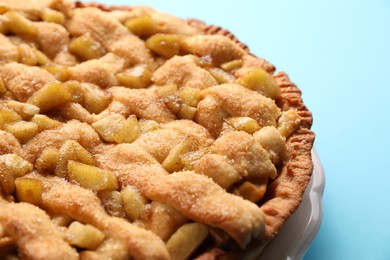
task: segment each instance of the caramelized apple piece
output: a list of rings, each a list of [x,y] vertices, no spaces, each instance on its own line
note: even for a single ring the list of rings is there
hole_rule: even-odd
[[[204,224],[198,223],[189,223],[180,227],[170,238],[167,242],[166,246],[169,253],[172,259],[178,260],[182,260],[187,259],[204,240],[208,235],[208,228]]]
[[[180,52],[181,42],[181,38],[179,35],[169,34],[165,34],[157,33],[146,40],[146,46],[154,52],[159,55],[167,59],[179,54]]]
[[[11,255],[14,250],[15,250],[15,246],[17,242],[16,239],[6,234],[5,233],[3,237],[0,232],[0,250],[2,254],[2,259],[7,260],[18,260],[19,258],[13,255]]]
[[[21,143],[25,143],[33,137],[39,132],[38,125],[32,122],[20,121],[4,125],[4,130],[14,135]]]
[[[290,110],[284,111],[283,110],[282,114],[278,120],[277,125],[278,130],[280,131],[281,135],[287,138],[295,131],[301,122],[301,119],[299,115],[296,110],[292,109],[288,109]]]
[[[241,67],[243,63],[244,62],[240,59],[236,59],[238,60],[234,60],[221,64],[221,68],[226,71],[230,72]]]
[[[258,130],[260,129],[260,127],[256,120],[252,119],[254,118],[246,117],[231,117],[226,119],[226,122],[230,125],[235,129],[239,131],[244,131],[250,134],[252,134]]]
[[[41,112],[44,112],[62,104],[68,102],[72,101],[72,96],[70,92],[64,87],[64,85],[58,82],[54,82],[46,85],[33,94],[28,100],[27,102],[34,105],[39,107]]]
[[[42,195],[42,191],[43,187],[41,181],[36,179],[28,178],[22,177],[24,178],[17,178],[15,181],[15,186],[17,199],[22,202],[27,202],[35,205],[39,205],[41,201]]]
[[[33,48],[26,44],[20,44],[18,47],[19,57],[19,61],[24,64],[26,65],[33,66],[37,64],[37,58],[35,52]]]
[[[110,190],[118,190],[118,184],[117,179],[115,174],[109,171],[103,170],[96,167],[74,161],[70,160],[67,167],[68,171],[68,176],[70,180],[76,182],[81,186],[88,189],[95,191]]]
[[[270,155],[270,159],[275,166],[285,159],[287,153],[286,138],[282,135],[280,130],[272,126],[267,126],[262,128],[258,131],[253,134],[253,136],[260,145],[267,150]]]
[[[63,25],[65,21],[65,17],[64,14],[60,12],[49,8],[45,8],[42,12],[42,17],[43,21],[48,22],[50,22],[59,24]]]
[[[63,83],[63,85],[67,91],[68,90],[71,93],[72,99],[71,101],[75,103],[81,103],[85,99],[83,91],[84,92],[85,92],[84,88],[81,86],[80,82],[79,82],[75,80],[71,80]]]
[[[6,88],[3,80],[1,76],[0,79],[0,96],[4,94],[5,92],[6,94],[7,89]]]
[[[93,84],[84,83],[81,88],[82,90],[83,99],[81,103],[90,113],[94,113],[97,114],[101,112],[105,109],[107,108],[111,101],[111,95],[97,86]]]
[[[45,65],[51,62],[49,58],[42,52],[34,48],[33,50],[35,54],[36,62],[39,65]]]
[[[177,89],[178,91],[178,86],[175,84],[166,84],[168,85],[160,86],[156,87],[155,93],[160,97],[163,98],[167,98],[167,97],[176,95]]]
[[[178,96],[180,98],[181,102],[189,106],[196,107],[199,102],[201,98],[200,89],[198,89],[187,87],[183,87],[179,89]]]
[[[84,164],[91,165],[95,165],[95,162],[91,153],[90,153],[85,149],[77,142],[73,140],[68,140],[63,144],[59,150],[59,155],[56,168],[55,169],[55,174],[58,176],[62,177],[66,177],[67,173],[67,166],[69,161],[71,160],[83,163]]]
[[[95,227],[91,225],[87,224],[83,224],[77,221],[73,221],[68,228],[66,232],[66,240],[72,245],[81,248],[93,250],[102,243],[105,237],[104,233]]]
[[[197,110],[196,108],[185,104],[181,104],[180,109],[178,113],[178,117],[181,119],[185,119],[192,120],[195,116]]]
[[[156,25],[152,18],[150,16],[146,15],[144,16],[140,16],[135,18],[129,19],[131,20],[126,21],[125,26],[134,34],[142,38],[146,38],[152,35],[156,32]]]
[[[197,146],[198,146],[198,142],[195,138],[191,136],[188,136],[185,138],[172,148],[172,149],[162,163],[162,166],[169,172],[173,172],[181,170],[184,166],[182,161],[181,160],[180,155],[187,153],[190,151],[196,150]]]
[[[33,23],[22,15],[16,11],[8,11],[3,15],[9,19],[8,28],[9,30],[15,34],[35,35],[38,31],[36,27],[34,27]]]
[[[113,142],[115,141],[114,136],[122,127],[123,124],[126,120],[126,118],[120,114],[113,114],[93,123],[92,126],[105,141],[109,142]]]
[[[55,170],[60,156],[59,150],[52,147],[47,147],[49,148],[44,149],[39,156],[36,161],[35,165],[36,169],[40,172],[43,172],[54,173]]]
[[[235,81],[235,77],[231,74],[219,68],[211,68],[208,70],[212,76],[216,79],[219,84],[230,83],[234,82]]]
[[[38,125],[38,128],[39,132],[50,129],[53,129],[59,127],[61,124],[62,123],[58,121],[50,118],[48,116],[40,114],[37,114],[32,117],[31,122],[33,122]]]
[[[277,83],[270,74],[263,69],[259,68],[258,68],[251,70],[244,75],[243,74],[242,78],[237,82],[248,88],[257,91],[261,93],[267,97],[274,99],[278,98],[280,95],[280,89]]]
[[[25,160],[14,154],[3,154],[5,155],[0,155],[0,163],[4,163],[7,169],[13,174],[14,178],[20,177],[32,171],[33,169],[33,165],[29,162]]]
[[[145,88],[149,86],[150,85],[152,73],[146,65],[144,65],[140,64],[116,74],[116,77],[120,85],[131,88]]]
[[[20,115],[19,115],[15,112],[11,110],[7,109],[0,109],[0,129],[3,129],[5,124],[17,121],[19,121],[22,119]]]
[[[107,190],[98,192],[98,196],[102,203],[107,213],[112,216],[124,218],[126,216],[122,199],[121,193],[118,191],[105,191]]]
[[[257,184],[247,181],[245,181],[238,189],[238,194],[244,198],[252,202],[257,203],[264,195],[266,191],[267,187],[267,183],[265,180],[263,183]]]
[[[72,40],[69,46],[69,50],[83,60],[97,59],[98,58],[102,57],[106,52],[106,51],[103,46],[88,33],[87,33]]]
[[[168,96],[164,101],[165,104],[168,109],[174,114],[176,114],[180,112],[181,107],[180,103],[177,98],[176,96]],[[185,116],[184,114],[183,116]]]
[[[0,16],[0,32],[1,34],[6,35],[7,34],[9,29],[8,28],[9,20],[8,18],[4,16]]]
[[[134,115],[130,115],[122,124],[122,125],[118,130],[118,131],[114,133],[113,138],[115,142],[120,143],[130,143],[134,141],[141,135],[141,131],[139,123],[137,117]]]
[[[19,102],[17,101],[11,100],[7,102],[8,107],[9,107],[16,112],[24,119],[30,118],[35,115],[39,113],[40,109],[36,106],[31,104]]]
[[[139,218],[139,217],[145,209],[145,207],[148,203],[148,200],[144,197],[141,194],[135,187],[131,186],[127,186],[121,190],[121,195],[126,215],[133,221]]]
[[[41,67],[50,73],[58,80],[62,82],[64,82],[69,79],[70,75],[70,74],[67,68],[63,66],[59,65],[48,65]]]

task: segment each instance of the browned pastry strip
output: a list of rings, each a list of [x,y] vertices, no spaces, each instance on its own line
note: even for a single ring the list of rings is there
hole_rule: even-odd
[[[51,223],[48,215],[42,210],[28,203],[0,203],[0,224],[6,232],[6,234],[12,237],[16,240],[20,256],[24,259],[40,260],[53,259],[78,259],[78,253],[68,243],[64,241],[62,235],[55,225]]]
[[[19,56],[17,47],[13,44],[12,43],[7,37],[2,34],[0,34],[0,65],[3,61],[14,60],[14,61],[18,60]]]
[[[78,36],[86,33],[90,33],[92,37],[100,41],[106,49],[112,52],[120,57],[125,58],[129,65],[140,64],[138,63],[151,65],[153,64],[150,51],[145,47],[144,42],[134,35],[128,33],[128,31],[125,27],[121,25],[119,21],[106,15],[99,10],[94,8],[80,8],[74,10],[72,17],[66,26],[72,35]]]
[[[151,232],[133,225],[125,220],[107,215],[96,194],[89,190],[84,189],[76,185],[73,185],[57,177],[44,177],[33,174],[28,176],[34,178],[43,180],[44,186],[42,197],[42,207],[55,213],[65,214],[81,222],[88,223],[103,231],[108,238],[99,246],[95,252],[87,252],[83,253],[87,258],[90,257],[99,259],[117,257],[121,260],[130,256],[136,259],[168,259],[168,254],[162,241],[156,235]]]
[[[0,131],[0,155],[5,154],[17,152],[20,148],[20,144],[16,138],[11,134],[5,131],[1,130]]]
[[[242,58],[245,53],[243,49],[233,42],[228,38],[222,35],[211,37],[204,35],[196,35],[194,36],[185,37],[182,41],[182,48],[187,51],[201,57],[209,55],[211,59],[215,62],[219,64],[233,60]]]
[[[262,127],[274,124],[276,118],[278,118],[280,114],[280,110],[276,105],[273,100],[237,84],[223,84],[208,88],[201,93],[206,97],[198,103],[198,112],[196,116],[196,121],[207,129],[214,137],[218,137],[221,131],[225,113],[226,114],[232,116],[246,116],[255,119]]]
[[[90,125],[76,121],[77,120],[72,120],[55,129],[49,130],[44,131],[38,134],[23,146],[23,152],[22,156],[34,164],[36,159],[44,149],[50,146],[59,149],[63,145],[66,140],[74,140],[78,142],[85,148],[88,150],[91,150],[99,144],[101,143],[100,138]]]
[[[6,0],[2,0],[0,4],[2,11],[9,10],[17,10],[21,12],[29,18],[32,19],[36,19],[40,17],[41,16],[41,12],[44,8],[49,7],[55,5],[58,0],[49,0],[31,1],[27,4],[23,1]]]
[[[63,26],[53,23],[34,23],[34,25],[37,29],[37,33],[36,42],[40,46],[42,50],[48,57],[53,58],[59,53],[63,51],[67,51],[67,48],[69,44],[69,34],[67,30]]]
[[[177,119],[171,112],[163,103],[162,101],[158,99],[158,96],[151,92],[144,89],[131,89],[123,87],[113,87],[108,90],[113,96],[114,101],[117,101],[121,103],[126,107],[126,111],[123,111],[126,116],[134,114],[141,118],[148,119],[153,119],[159,122],[164,123]],[[112,108],[109,106],[108,111]]]
[[[262,233],[263,227],[263,218],[261,210],[254,204],[239,197],[228,193],[206,176],[197,174],[191,171],[183,172],[179,172],[168,175],[158,162],[146,152],[142,152],[142,148],[129,144],[122,144],[108,149],[105,154],[101,156],[99,160],[103,167],[109,169],[117,174],[122,186],[132,185],[138,188],[143,195],[149,198],[163,202],[175,208],[188,217],[202,223],[221,228],[231,235],[243,248],[254,238],[258,237]]]
[[[182,120],[178,121],[177,120],[164,124],[162,124],[160,129],[155,130],[140,136],[133,144],[137,145],[141,147],[155,158],[161,163],[166,158],[173,147],[185,138],[189,136],[193,137],[199,144],[203,144],[203,146],[208,146],[212,144],[213,140],[210,135],[205,128],[199,125],[192,121],[188,120]]]
[[[277,174],[275,167],[272,163],[266,150],[258,143],[255,140],[251,135],[243,131],[233,131],[223,135],[216,140],[211,148],[211,152],[218,154],[225,155],[232,165],[234,166],[236,170],[242,177],[252,179],[271,178],[275,178]]]
[[[178,209],[185,215],[196,221],[207,224],[211,226],[221,228],[231,235],[236,242],[243,248],[253,239],[259,237],[263,231],[263,214],[255,204],[227,192],[209,178],[195,173],[191,171],[173,173],[151,187],[150,191],[146,193],[149,198],[164,202]]]
[[[179,87],[183,86],[197,88],[207,88],[218,84],[214,77],[204,69],[196,65],[197,60],[194,56],[190,55],[184,56],[175,56],[166,62],[154,72],[152,79],[155,84],[158,85],[175,84]]]
[[[71,67],[69,67],[69,71],[71,79],[80,81],[81,82],[86,82],[98,85],[104,88],[117,85],[118,83],[116,79],[114,74],[118,71],[118,65],[107,62],[103,60],[107,55],[99,59],[89,60]]]
[[[9,63],[2,66],[0,70],[0,75],[7,86],[8,90],[13,94],[14,94],[17,100],[25,102],[28,98],[38,90],[48,83],[56,81],[54,76],[48,72],[39,68],[17,63]]]

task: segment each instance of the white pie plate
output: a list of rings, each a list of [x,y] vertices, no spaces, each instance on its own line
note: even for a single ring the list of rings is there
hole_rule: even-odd
[[[267,245],[263,250],[258,260],[264,260],[268,259],[279,260],[296,260],[301,259],[314,239],[320,227],[322,215],[322,198],[325,182],[323,169],[315,149],[312,150],[312,155],[314,166],[313,174],[310,182],[303,196],[301,204],[294,214],[287,220],[275,238],[267,244]]]

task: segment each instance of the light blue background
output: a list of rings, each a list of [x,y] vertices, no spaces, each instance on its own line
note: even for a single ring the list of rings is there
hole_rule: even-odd
[[[323,220],[321,228],[315,240],[304,259],[328,260],[345,259],[367,259],[374,260],[390,259],[390,140],[389,136],[390,128],[390,0],[356,1],[239,1],[214,1],[208,0],[186,1],[160,0],[138,1],[112,1],[106,0],[105,3],[150,5],[156,9],[184,18],[193,17],[228,29],[249,46],[254,54],[267,59],[277,66],[278,70],[286,71],[290,77],[303,91],[303,99],[314,115],[314,123],[313,128],[317,136],[315,144],[325,170],[326,184],[323,202]]]

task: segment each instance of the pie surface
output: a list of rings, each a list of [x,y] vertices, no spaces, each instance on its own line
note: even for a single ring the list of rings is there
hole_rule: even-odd
[[[244,254],[255,255],[277,232],[284,222],[298,207],[312,172],[311,150],[315,135],[310,131],[312,116],[302,102],[300,91],[283,72],[275,74],[273,65],[250,54],[246,46],[225,30],[194,20],[187,21],[144,7],[118,7],[79,3],[63,0],[20,1],[0,0],[0,257],[14,256],[24,259],[183,259],[191,258],[210,259],[221,257],[238,258]]]

